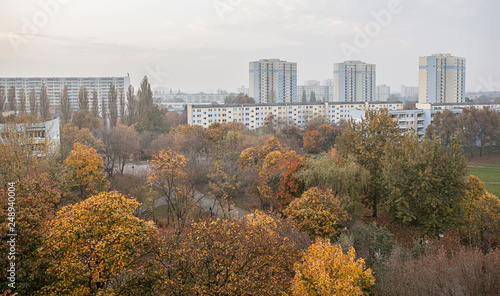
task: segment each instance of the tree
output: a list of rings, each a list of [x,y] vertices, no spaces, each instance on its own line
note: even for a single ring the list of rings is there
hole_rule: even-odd
[[[115,191],[93,196],[79,203],[62,208],[49,225],[41,252],[51,262],[47,271],[47,276],[52,277],[55,282],[42,288],[42,294],[57,295],[96,295],[100,292],[110,295],[117,286],[118,281],[129,278],[132,274],[126,274],[136,269],[136,263],[146,252],[156,229],[152,222],[146,222],[133,216],[134,211],[139,205],[138,201],[126,197]]]
[[[103,151],[103,142],[95,137],[89,129],[84,127],[80,129],[80,128],[70,123],[65,126],[62,130],[61,137],[61,158],[66,159],[69,155],[75,143],[79,143],[95,149],[97,151]]]
[[[26,113],[26,94],[24,89],[23,87],[20,91],[19,98],[19,113],[21,114]]]
[[[181,233],[168,233],[161,238],[159,246],[155,251],[155,260],[150,260],[151,264],[142,274],[143,278],[129,283],[130,290],[125,289],[127,295],[279,295],[290,291],[290,282],[293,276],[293,262],[298,259],[298,250],[293,242],[289,239],[280,235],[277,231],[267,225],[274,225],[280,223],[271,217],[266,215],[266,224],[248,222],[244,219],[219,219],[207,222],[193,223]]]
[[[30,111],[32,115],[37,116],[38,116],[38,104],[36,98],[36,92],[34,88],[32,88],[29,95],[29,99]]]
[[[436,235],[447,229],[449,226],[456,225],[461,215],[460,203],[465,193],[465,186],[464,179],[467,174],[465,158],[463,156],[463,151],[457,139],[453,138],[448,148],[441,146],[438,140],[418,142],[418,136],[407,134],[401,143],[392,142],[387,145],[386,153],[383,158],[382,173],[383,179],[388,191],[386,203],[387,211],[393,220],[405,226],[417,226],[423,234],[432,234]]]
[[[316,102],[316,96],[314,91],[311,91],[310,98],[310,102]]]
[[[226,164],[222,161],[218,160],[215,160],[208,176],[209,178],[209,195],[215,200],[213,209],[217,204],[221,210],[224,218],[229,218],[232,204],[232,199],[238,197],[238,188],[240,184],[236,174],[231,174],[233,175],[227,173],[228,169]]]
[[[101,156],[98,155],[95,149],[91,148],[79,143],[74,143],[73,149],[68,157],[64,162],[65,167],[64,172],[64,183],[67,190],[73,198],[79,201],[83,200],[94,194],[96,194],[107,190],[109,184],[108,183],[103,172],[104,166]]]
[[[15,115],[17,112],[17,105],[16,94],[16,90],[14,86],[11,86],[8,91],[7,98],[8,96],[9,107],[9,111],[14,111]]]
[[[460,136],[463,126],[462,117],[455,114],[449,110],[445,110],[442,112],[437,112],[435,116],[432,124],[427,127],[426,132],[426,137],[429,139],[433,139],[437,136],[441,141],[442,146],[449,146],[452,137]]]
[[[42,84],[42,86],[40,92],[40,113],[42,120],[46,120],[46,119],[50,118],[49,109],[50,103],[49,105],[49,100],[47,90],[47,88],[45,84]]]
[[[307,98],[305,89],[304,88],[302,95],[302,102],[305,103],[307,102]]]
[[[382,201],[386,194],[386,190],[383,181],[380,177],[382,170],[382,158],[385,153],[385,146],[387,143],[398,142],[400,138],[400,132],[396,121],[393,120],[387,109],[378,110],[366,110],[364,117],[359,123],[352,120],[349,121],[349,126],[338,139],[336,146],[338,151],[345,157],[350,156],[355,157],[356,161],[369,172],[370,176],[367,188],[364,202],[373,209],[373,216],[377,217],[378,204]]]
[[[104,97],[103,95],[101,102],[101,119],[103,124],[103,128],[106,130],[108,127],[108,117],[107,110],[108,110],[106,102]]]
[[[340,200],[342,208],[349,212],[352,215],[357,216],[360,210],[362,194],[368,183],[369,177],[369,173],[365,169],[355,162],[353,158],[344,159],[340,162],[337,158],[325,155],[314,158],[310,158],[306,160],[306,168],[297,174],[297,178],[304,183],[306,189],[317,187],[322,190],[328,190],[334,196]]]
[[[89,111],[89,103],[88,92],[85,86],[81,86],[79,90],[78,99],[79,106],[79,110],[82,110]]]
[[[132,125],[136,123],[137,119],[137,113],[138,103],[135,95],[133,86],[129,85],[127,93],[127,125]]]
[[[60,94],[60,99],[61,119],[61,123],[63,127],[68,123],[70,122],[72,115],[71,104],[68,92],[68,86],[65,85],[62,92]]]
[[[98,118],[99,116],[99,110],[98,95],[97,90],[95,90],[93,91],[92,104],[92,108],[91,112],[94,117]]]
[[[242,93],[240,93],[236,95],[235,94],[231,94],[224,99],[224,104],[255,104],[255,100],[247,95]]]
[[[109,167],[114,168],[116,162],[118,166],[118,169],[121,175],[123,175],[123,171],[126,164],[130,158],[136,156],[140,150],[139,135],[133,127],[128,127],[124,125],[120,124],[110,132],[108,141],[106,139],[106,145],[105,149],[107,158],[110,165]]]
[[[121,90],[120,95],[120,118],[121,124],[125,124],[125,96],[123,90]]]
[[[101,124],[100,120],[96,117],[93,116],[89,111],[85,110],[77,110],[73,115],[71,121],[70,120],[71,125],[78,127],[80,129],[86,128],[90,130],[90,131],[94,131],[99,128]]]
[[[141,118],[152,108],[154,104],[153,99],[153,94],[151,90],[151,87],[148,81],[148,77],[146,76],[145,76],[142,81],[140,87],[138,91],[138,114],[139,118]]]
[[[306,251],[302,260],[295,265],[296,274],[292,286],[293,295],[301,296],[314,295],[367,295],[370,287],[374,285],[375,280],[370,269],[365,269],[364,262],[362,258],[355,260],[355,250],[351,247],[347,254],[344,254],[340,246],[332,245],[328,239],[317,239],[315,243]]]
[[[186,157],[172,150],[163,150],[153,156],[152,160],[148,161],[150,168],[150,172],[147,178],[149,185],[161,191],[167,203],[167,207],[169,211],[175,217],[177,223],[184,223],[187,215],[194,206],[193,202],[194,198],[194,189],[187,178],[188,176],[186,171],[187,161]],[[167,216],[167,223],[171,222],[170,216]]]
[[[322,191],[315,187],[303,192],[301,197],[292,201],[288,207],[284,210],[284,214],[291,219],[298,229],[309,234],[312,239],[319,237],[335,239],[340,235],[345,223],[348,219],[348,215],[346,211],[342,209],[339,199],[330,191]]]
[[[111,83],[108,98],[109,105],[110,125],[111,127],[115,127],[117,122],[118,116],[118,105],[117,107],[118,102],[117,91],[114,85],[112,84]]]
[[[493,248],[500,246],[500,230],[498,226],[500,223],[500,198],[488,192],[485,187],[484,183],[480,181],[478,177],[472,175],[467,177],[466,182],[467,190],[463,200],[463,208],[465,216],[460,232],[463,240],[470,243],[472,245],[480,247],[486,254]]]
[[[305,149],[310,153],[319,153],[320,151],[319,141],[320,135],[319,131],[312,125],[311,125],[306,128],[305,133],[303,137],[304,141],[304,149]]]
[[[45,224],[55,217],[56,209],[61,197],[61,191],[57,188],[58,184],[52,179],[49,172],[37,169],[28,172],[14,185],[15,191],[15,202],[23,207],[15,207],[15,229],[17,234],[16,238],[15,270],[16,268],[16,292],[23,295],[32,295],[42,287],[39,286],[46,281],[45,269],[43,265],[39,263],[39,249],[42,245],[44,235],[46,230]],[[7,233],[8,222],[7,217],[7,211],[2,211],[0,215],[1,224],[1,229],[2,233]],[[4,239],[1,244],[2,253],[8,254],[10,247]],[[0,259],[0,264],[2,264],[2,270],[6,270],[9,263],[6,256]],[[7,198],[1,198],[0,205],[6,209],[9,207]],[[1,196],[7,196],[7,187],[3,187],[0,191]]]
[[[5,104],[6,100],[5,88],[2,86],[0,86],[0,111],[1,113],[4,109]]]
[[[303,184],[296,178],[296,174],[305,166],[304,158],[293,151],[283,153],[278,150],[271,152],[266,156],[259,174],[259,187],[258,187],[261,199],[269,201],[278,201],[276,205],[281,210],[287,205],[302,194],[303,188]]]

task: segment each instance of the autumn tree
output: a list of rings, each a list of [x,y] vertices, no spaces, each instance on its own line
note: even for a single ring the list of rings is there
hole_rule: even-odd
[[[99,108],[98,95],[97,90],[95,90],[93,91],[92,100],[92,107],[91,112],[94,117],[98,118],[99,116]]]
[[[214,200],[214,207],[217,206],[222,210],[223,217],[225,218],[229,217],[232,205],[232,199],[238,196],[238,188],[240,184],[237,177],[233,169],[232,175],[230,169],[223,161],[219,160],[215,160],[210,171],[209,178],[209,194]]]
[[[255,100],[247,95],[242,93],[240,93],[236,95],[235,94],[231,94],[225,98],[224,99],[224,104],[255,104]]]
[[[15,86],[11,86],[8,91],[7,97],[8,99],[9,107],[9,111],[13,111],[16,115],[17,113],[17,103],[16,94],[16,90]]]
[[[109,107],[110,125],[111,127],[115,127],[117,122],[118,116],[118,105],[117,107],[118,101],[118,94],[116,88],[112,83],[110,86],[108,97]]]
[[[168,233],[161,238],[159,246],[155,251],[155,258],[142,274],[143,278],[133,281],[127,286],[131,287],[122,291],[126,295],[137,295],[141,294],[156,295],[282,295],[290,290],[290,282],[293,276],[293,262],[298,259],[298,250],[291,240],[279,234],[272,225],[278,223],[268,216],[265,224],[248,222],[244,219],[219,219],[211,221],[194,223],[179,234],[173,233]]]
[[[271,152],[266,156],[259,174],[259,190],[261,201],[268,201],[273,203],[280,209],[281,209],[288,204],[301,195],[303,190],[303,184],[297,179],[296,174],[305,166],[304,158],[293,151],[283,153],[278,150]]]
[[[20,91],[19,96],[19,114],[26,113],[26,94],[24,89],[23,87]]]
[[[85,128],[91,131],[94,131],[100,127],[101,123],[99,119],[91,114],[89,111],[83,110],[79,110],[74,113],[70,122],[70,124],[77,127],[81,129]]]
[[[36,99],[36,92],[34,88],[32,88],[29,94],[29,99],[30,111],[32,115],[37,116],[38,114],[38,103]]]
[[[127,121],[126,119],[127,125],[132,125],[136,123],[137,119],[137,113],[138,103],[135,95],[133,86],[129,85],[127,92]]]
[[[385,153],[385,145],[388,143],[398,142],[400,137],[400,132],[396,121],[393,120],[387,109],[379,110],[366,110],[365,114],[362,120],[358,122],[350,120],[348,128],[340,136],[336,145],[337,149],[344,157],[351,156],[355,157],[356,161],[369,172],[370,175],[364,201],[373,211],[373,216],[377,217],[378,205],[386,195],[386,189],[380,176],[382,172],[382,158]]]
[[[319,142],[320,134],[318,130],[312,125],[310,125],[310,126],[306,128],[305,133],[303,137],[304,141],[304,149],[305,149],[310,153],[319,153],[320,151]]]
[[[472,175],[467,177],[466,182],[467,190],[462,203],[464,212],[464,220],[460,230],[463,241],[479,247],[485,252],[497,247],[500,245],[500,228],[497,226],[500,225],[500,198],[488,192],[485,187],[484,183],[480,181],[478,177]]]
[[[79,90],[78,99],[79,110],[82,110],[89,111],[89,103],[88,92],[85,86],[81,86]]]
[[[42,245],[44,235],[46,230],[44,226],[48,222],[55,217],[55,213],[61,197],[61,192],[58,188],[58,183],[51,177],[49,172],[37,169],[28,172],[23,176],[19,182],[14,183],[16,203],[24,206],[20,207],[15,207],[15,212],[16,252],[16,292],[23,295],[31,295],[42,287],[39,286],[46,282],[45,271],[44,265],[39,261],[39,249]],[[0,214],[2,233],[7,233],[7,211],[3,211]],[[2,264],[2,272],[8,268],[7,256],[0,258],[0,264]],[[2,253],[9,254],[8,245],[4,239],[1,244]],[[2,208],[8,209],[7,198],[2,198],[0,201]],[[7,188],[5,187],[0,190],[0,195],[7,197]]]
[[[45,84],[42,84],[42,86],[40,92],[40,113],[42,120],[46,120],[46,119],[50,118],[49,110],[50,104],[47,91],[47,88]]]
[[[348,219],[348,213],[342,209],[339,199],[330,191],[323,191],[313,187],[303,193],[301,197],[292,201],[284,211],[284,214],[293,221],[297,228],[309,234],[312,239],[319,237],[334,239],[338,237]]]
[[[65,85],[63,89],[60,94],[60,102],[61,118],[61,122],[62,126],[63,126],[70,122],[72,116],[72,112],[71,103],[68,92],[68,86]]]
[[[133,212],[140,206],[136,200],[125,197],[116,191],[96,195],[76,204],[67,206],[61,209],[50,223],[45,236],[43,246],[40,250],[45,258],[50,262],[47,272],[47,277],[53,277],[53,283],[42,288],[40,294],[45,295],[96,295],[100,293],[112,295],[112,291],[119,287],[118,283],[131,277],[139,259],[146,253],[152,237],[156,232],[154,224],[134,217]]]
[[[62,129],[61,136],[61,146],[60,144],[61,158],[66,159],[69,155],[75,143],[79,143],[91,148],[95,149],[97,151],[102,151],[104,147],[102,140],[96,138],[93,134],[89,129],[84,127],[80,128],[72,124],[68,124]]]
[[[73,149],[68,157],[64,162],[65,168],[63,177],[65,186],[70,195],[70,199],[80,201],[85,199],[94,194],[107,190],[109,184],[106,179],[103,171],[104,167],[103,161],[94,148],[91,148],[79,143],[74,143]]]
[[[188,176],[186,171],[187,161],[186,157],[172,150],[163,150],[153,156],[152,160],[148,161],[150,168],[150,173],[147,178],[150,186],[157,189],[162,193],[167,205],[168,210],[175,219],[173,221],[183,224],[187,216],[194,207],[194,189],[187,177]],[[167,223],[171,222],[170,214],[167,218]]]
[[[448,148],[441,146],[438,140],[432,141],[424,141],[420,143],[417,136],[413,134],[407,134],[400,143],[391,142],[387,146],[386,153],[382,159],[382,178],[388,191],[386,203],[387,211],[393,220],[405,226],[417,226],[423,234],[436,234],[440,233],[451,225],[456,225],[461,214],[460,207],[461,200],[465,193],[465,186],[464,179],[467,174],[465,158],[463,156],[463,151],[457,139],[453,138]]]
[[[295,277],[292,283],[292,295],[302,296],[313,295],[367,295],[370,287],[374,285],[375,281],[370,268],[366,269],[362,258],[356,260],[355,251],[353,247],[345,254],[340,246],[332,245],[329,239],[317,239],[315,243],[308,248],[301,261],[295,264]]]

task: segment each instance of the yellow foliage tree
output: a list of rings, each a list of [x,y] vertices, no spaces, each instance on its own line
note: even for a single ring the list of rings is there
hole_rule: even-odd
[[[296,274],[292,286],[293,295],[300,296],[316,296],[367,295],[368,289],[374,285],[375,280],[370,269],[365,269],[364,262],[362,258],[355,260],[355,250],[351,247],[347,254],[344,254],[341,247],[336,245],[332,245],[328,239],[317,239],[315,243],[308,248],[301,262],[295,264],[295,268]]]
[[[306,232],[310,235],[312,239],[319,237],[334,239],[339,236],[343,228],[342,224],[348,220],[348,215],[346,211],[342,209],[339,199],[334,196],[330,190],[324,191],[319,190],[317,187],[313,187],[302,194],[300,198],[296,199],[285,209],[284,214],[291,219],[296,226],[301,230]]]
[[[500,198],[488,192],[483,182],[477,177],[472,175],[467,177],[466,181],[467,189],[467,193],[463,201],[463,208],[465,213],[465,217],[463,225],[461,229],[462,236],[469,242],[474,245],[481,247],[484,251],[488,251],[493,247],[498,247],[500,244]]]
[[[99,292],[107,291],[106,295],[110,295],[117,281],[128,271],[134,269],[134,262],[143,255],[156,229],[152,222],[146,222],[133,216],[133,212],[139,205],[138,201],[126,197],[114,191],[93,196],[79,203],[62,208],[57,214],[56,218],[49,224],[47,232],[41,251],[44,257],[48,259],[50,263],[47,276],[54,278],[54,282],[41,290],[39,294],[44,295],[95,295]]]
[[[104,166],[102,158],[97,153],[95,149],[79,143],[74,143],[73,149],[68,157],[64,162],[66,168],[64,174],[64,182],[69,191],[74,194],[74,197],[78,200],[82,200],[94,194],[107,190],[109,184],[105,177],[103,170]]]

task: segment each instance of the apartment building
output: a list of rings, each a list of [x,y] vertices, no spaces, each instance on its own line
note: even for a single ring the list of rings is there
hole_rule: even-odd
[[[26,124],[17,124],[14,128],[16,132],[25,134],[28,141],[24,144],[29,146],[29,150],[39,156],[43,156],[47,148],[51,148],[53,153],[57,150],[60,144],[60,124],[59,117],[42,123]],[[7,128],[7,124],[0,124],[0,141],[2,141],[6,138],[12,136],[13,129]]]
[[[72,110],[78,110],[78,94],[81,86],[85,86],[89,94],[89,107],[92,107],[92,95],[95,89],[98,95],[99,112],[101,112],[103,107],[108,111],[109,101],[108,103],[109,89],[111,84],[115,85],[118,95],[118,106],[119,104],[119,97],[122,91],[125,95],[130,84],[130,77],[124,77],[20,77],[4,78],[0,77],[0,87],[4,87],[6,92],[10,87],[14,86],[18,95],[20,90],[24,88],[27,96],[33,88],[36,92],[37,101],[39,104],[40,90],[43,84],[46,84],[50,107],[59,110],[60,104],[60,94],[65,86],[67,86]],[[30,109],[29,100],[27,100],[27,108]],[[104,98],[105,106],[102,106],[102,99]]]
[[[358,102],[354,103],[328,102],[318,102],[314,103],[285,103],[263,104],[223,105],[187,105],[188,124],[201,126],[206,128],[215,122],[223,123],[238,122],[243,124],[250,129],[256,129],[264,126],[265,119],[271,114],[277,122],[287,125],[294,125],[303,128],[306,126],[307,122],[317,116],[323,116],[329,120],[332,124],[338,123],[342,120],[348,120],[351,116],[351,112],[354,110],[364,111],[368,108],[373,109],[381,109],[386,108],[390,110],[403,110],[403,104],[398,102]]]
[[[284,61],[277,59],[262,59],[258,61],[249,62],[249,77],[250,83],[249,92],[249,96],[255,99],[255,102],[260,103],[289,103],[298,101],[297,84],[297,63]]]
[[[334,77],[333,81],[334,85],[334,91],[333,102],[367,102],[377,101],[376,92],[376,68],[375,64],[369,64],[359,61],[344,61],[346,62],[334,64]]]
[[[466,66],[466,62],[465,58],[455,57],[448,54],[433,54],[435,55],[419,57],[419,103],[461,103],[465,102],[465,88]]]
[[[390,86],[384,84],[380,84],[382,85],[377,86],[377,90],[376,94],[377,98],[377,101],[387,101],[390,97]]]

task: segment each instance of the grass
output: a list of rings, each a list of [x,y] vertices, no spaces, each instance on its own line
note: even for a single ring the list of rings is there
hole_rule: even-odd
[[[490,192],[500,197],[500,157],[496,155],[488,159],[484,158],[476,158],[469,162],[468,168],[471,174],[477,176],[481,181],[485,182],[486,189]],[[490,183],[492,182],[499,182],[497,183]]]

